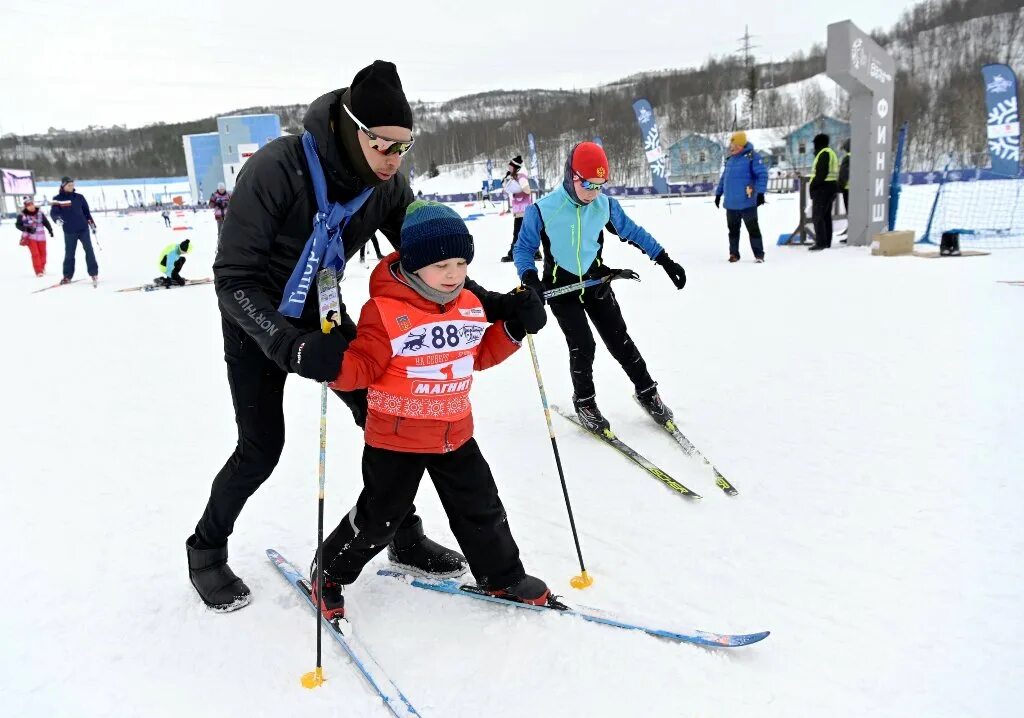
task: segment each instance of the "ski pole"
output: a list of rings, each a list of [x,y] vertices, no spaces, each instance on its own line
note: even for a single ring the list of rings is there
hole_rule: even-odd
[[[549,290],[544,291],[543,295],[544,299],[548,299],[570,293],[607,283],[613,280],[623,278],[630,278],[639,281],[639,277],[635,273],[630,270],[617,270],[616,273],[610,274],[600,278],[587,280]]]
[[[571,529],[581,570],[580,574],[570,579],[570,585],[577,589],[584,589],[592,585],[593,579],[588,573],[585,567],[568,491],[561,462],[554,431],[551,420],[549,405],[547,400],[532,334],[527,334],[527,338],[533,366],[542,403],[550,439],[566,505]]]
[[[325,455],[327,432],[327,407],[328,385],[325,381],[321,386],[321,403],[318,471],[319,490],[318,495],[318,517],[316,563],[317,568],[315,580],[317,589],[316,594],[315,611],[317,630],[316,639],[316,670],[305,673],[300,681],[304,687],[310,689],[320,686],[324,681],[322,667],[322,622],[319,602],[323,594],[323,559],[322,554],[323,536],[325,472]],[[340,311],[337,276],[334,268],[325,268],[318,273],[317,282],[321,328],[324,333],[329,333],[334,327]]]

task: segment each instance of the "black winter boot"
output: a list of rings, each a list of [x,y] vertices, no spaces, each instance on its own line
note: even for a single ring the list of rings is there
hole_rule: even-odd
[[[503,589],[488,589],[488,592],[495,596],[533,605],[545,605],[551,593],[543,580],[526,574],[522,579],[511,586]]]
[[[573,398],[574,409],[581,424],[585,429],[593,433],[602,433],[610,431],[610,424],[597,406],[595,395],[584,399]]]
[[[332,578],[324,570],[323,575],[324,592],[322,597],[318,597],[317,582],[317,573],[316,558],[310,566],[310,576],[309,581],[311,588],[311,593],[314,604],[319,604],[322,615],[330,621],[334,621],[345,617],[343,586]]]
[[[657,422],[663,424],[673,419],[673,412],[663,402],[657,391],[657,383],[646,389],[636,394],[636,398],[640,404],[651,416]]]
[[[228,553],[226,545],[220,548],[206,549],[196,548],[197,537],[193,535],[186,540],[186,547],[190,581],[204,602],[213,609],[223,612],[230,612],[246,606],[250,601],[250,590],[241,579],[236,576],[227,564]]]
[[[425,536],[421,520],[417,517],[415,523],[409,527],[400,529],[387,549],[388,560],[402,569],[436,578],[453,578],[465,574],[468,565],[462,555],[435,542]]]

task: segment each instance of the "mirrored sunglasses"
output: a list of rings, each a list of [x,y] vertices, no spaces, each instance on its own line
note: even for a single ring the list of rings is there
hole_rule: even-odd
[[[574,173],[577,180],[580,182],[581,186],[584,190],[593,191],[595,190],[600,191],[607,182],[608,181],[600,182],[592,182],[589,180],[584,178],[577,173]]]
[[[369,140],[370,147],[383,155],[397,154],[401,156],[411,150],[415,141],[414,137],[407,140],[397,140],[384,137],[378,135],[369,130],[361,121],[357,119],[349,108],[343,104],[344,110],[357,126],[359,130],[365,134]]]

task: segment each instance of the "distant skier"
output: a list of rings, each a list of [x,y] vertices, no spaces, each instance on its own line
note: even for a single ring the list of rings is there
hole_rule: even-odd
[[[534,203],[532,187],[530,187],[528,175],[523,169],[523,161],[521,156],[517,155],[510,160],[506,174],[502,182],[502,187],[509,198],[511,211],[513,215],[513,223],[512,240],[508,252],[500,261],[504,262],[512,262],[514,246],[519,234],[526,208]],[[536,260],[542,259],[538,251],[535,257]]]
[[[90,236],[90,228],[94,235],[97,230],[86,199],[75,191],[75,184],[72,178],[66,176],[61,179],[60,190],[51,203],[51,218],[61,225],[64,233],[65,249],[62,284],[70,283],[74,275],[77,245],[80,241],[84,249],[88,274],[95,282],[98,278],[98,266],[94,253]]]
[[[328,618],[344,616],[343,587],[354,582],[365,565],[394,539],[399,524],[411,509],[424,470],[430,475],[456,538],[478,583],[491,593],[538,605],[546,604],[549,593],[546,583],[526,573],[491,471],[473,435],[473,420],[469,397],[473,373],[499,364],[517,350],[527,331],[537,332],[547,320],[543,305],[533,292],[521,292],[520,318],[490,323],[479,298],[465,288],[467,267],[474,257],[473,237],[457,212],[439,203],[416,201],[409,206],[401,231],[401,248],[378,264],[370,278],[370,300],[363,306],[355,337],[348,345],[333,387],[346,392],[368,388],[368,405],[362,461],[363,487],[356,504],[324,542],[324,589],[322,598],[313,597]],[[315,566],[310,581],[316,586]]]
[[[224,222],[227,215],[231,193],[227,192],[225,182],[218,183],[217,189],[211,196],[208,203],[210,207],[214,209],[214,217],[217,224],[217,236],[219,241],[221,237]]]
[[[607,267],[602,260],[604,230],[615,232],[621,239],[637,246],[663,268],[677,289],[685,287],[685,272],[649,233],[630,219],[616,200],[600,193],[610,176],[608,160],[603,149],[594,142],[582,142],[568,152],[562,186],[527,209],[514,253],[515,265],[522,282],[543,297],[544,290],[610,275],[637,277],[631,270],[615,270]],[[663,403],[643,358],[630,336],[610,283],[553,298],[549,303],[568,344],[574,407],[582,425],[593,433],[610,432],[610,425],[597,407],[593,371],[596,345],[588,321],[589,317],[609,351],[622,367],[634,385],[637,399],[656,421],[664,422],[672,418],[672,413]],[[545,247],[542,281],[533,264],[534,253],[542,243]]]
[[[809,190],[812,203],[812,216],[814,227],[815,243],[808,249],[812,251],[820,251],[831,247],[833,230],[832,213],[838,186],[839,162],[836,153],[829,147],[830,137],[824,133],[814,136],[813,143],[815,153]]]
[[[755,262],[760,263],[764,261],[764,250],[758,218],[758,207],[764,204],[767,189],[768,173],[760,156],[756,153],[743,130],[732,134],[722,174],[715,193],[715,206],[720,207],[724,195],[729,241],[729,262],[738,262],[740,258],[739,242],[741,221],[746,225]]]
[[[384,256],[381,251],[377,237],[375,232],[369,235],[369,243],[372,244],[377,260],[381,260]],[[360,247],[359,254],[359,260],[361,264],[365,264],[366,260],[366,245],[365,243]]]
[[[39,211],[31,197],[25,197],[23,204],[23,209],[16,219],[15,226],[22,233],[20,244],[27,247],[30,251],[33,270],[38,278],[44,275],[47,255],[46,234],[53,238],[53,229],[43,212]]]
[[[170,215],[170,213],[166,208],[160,213],[165,223],[165,226],[169,228],[172,226]]]
[[[155,279],[154,283],[165,287],[185,285],[187,280],[181,276],[181,271],[186,261],[185,255],[190,251],[190,239],[186,239],[182,242],[169,245],[162,250],[159,266],[163,274]]]

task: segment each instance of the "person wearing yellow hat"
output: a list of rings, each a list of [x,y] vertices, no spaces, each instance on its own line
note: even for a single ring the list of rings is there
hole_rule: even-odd
[[[764,252],[762,238],[759,226],[757,208],[764,203],[764,196],[767,189],[768,173],[760,156],[748,140],[745,131],[736,131],[731,136],[722,174],[715,193],[715,206],[720,208],[724,196],[730,248],[729,262],[738,262],[740,258],[739,239],[741,222],[746,225],[755,262],[760,263],[764,261]]]

